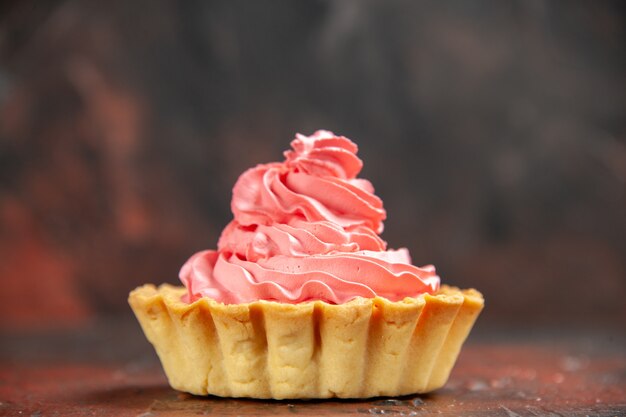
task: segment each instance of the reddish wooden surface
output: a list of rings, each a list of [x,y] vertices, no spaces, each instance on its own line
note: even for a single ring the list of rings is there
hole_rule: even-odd
[[[623,343],[610,335],[602,337],[578,336],[564,340],[549,336],[533,337],[531,342],[518,334],[515,339],[482,337],[466,346],[446,387],[430,395],[405,397],[397,399],[380,398],[355,401],[265,401],[196,397],[174,391],[169,388],[153,353],[144,341],[137,341],[137,334],[131,329],[132,341],[110,329],[100,333],[99,338],[63,335],[32,336],[3,341],[0,364],[0,416],[139,416],[143,417],[205,415],[251,416],[272,415],[339,416],[394,415],[400,416],[445,415],[452,416],[611,416],[626,415],[626,356]]]

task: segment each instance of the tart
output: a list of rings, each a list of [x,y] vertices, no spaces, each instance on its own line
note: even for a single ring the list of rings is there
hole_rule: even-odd
[[[445,385],[464,342],[484,305],[483,296],[475,289],[463,290],[441,284],[432,264],[421,268],[412,265],[407,249],[390,250],[380,237],[386,213],[370,182],[356,177],[362,166],[354,142],[324,130],[310,136],[297,135],[284,162],[259,165],[243,173],[234,187],[231,207],[235,218],[222,232],[217,249],[195,253],[181,268],[182,287],[145,285],[129,293],[130,304],[148,340],[154,346],[172,388],[192,394],[274,399],[359,398],[427,393]]]

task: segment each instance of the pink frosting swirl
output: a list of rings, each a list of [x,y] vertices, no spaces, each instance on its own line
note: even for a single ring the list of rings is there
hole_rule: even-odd
[[[185,299],[191,302],[205,296],[224,303],[243,303],[258,300],[269,300],[294,303],[312,300],[319,300],[339,304],[357,297],[384,297],[392,301],[438,290],[439,279],[432,264],[421,268],[413,266],[407,249],[387,250],[385,241],[380,238],[386,213],[370,182],[356,177],[362,168],[362,161],[356,156],[357,146],[350,140],[327,131],[317,131],[311,136],[297,135],[291,144],[293,150],[285,151],[285,162],[259,165],[243,173],[234,186],[231,208],[235,218],[223,231],[218,243],[218,251],[208,250],[196,253],[181,267],[180,278],[189,291]]]

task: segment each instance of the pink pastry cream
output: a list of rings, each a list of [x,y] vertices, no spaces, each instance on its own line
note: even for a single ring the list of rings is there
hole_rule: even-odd
[[[231,207],[235,219],[222,231],[217,250],[207,250],[196,253],[181,267],[180,278],[188,291],[184,301],[190,302],[206,297],[228,304],[266,300],[290,303],[318,300],[339,305],[357,297],[382,297],[395,301],[437,291],[440,280],[433,265],[421,267],[413,266],[407,249],[390,250],[380,237],[386,213],[370,182],[356,177],[362,168],[362,162],[357,156],[357,147],[351,140],[328,131],[317,131],[311,136],[297,135],[291,144],[292,149],[284,153],[286,160],[280,163],[261,164],[243,173],[234,186]]]

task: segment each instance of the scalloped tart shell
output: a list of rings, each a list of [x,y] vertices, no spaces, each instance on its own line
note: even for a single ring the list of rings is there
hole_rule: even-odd
[[[442,387],[446,382],[460,350],[484,304],[482,295],[476,289],[465,290],[444,286],[434,295],[426,294],[396,302],[377,297],[372,299],[358,298],[339,306],[319,301],[291,304],[266,301],[226,305],[206,297],[190,304],[180,301],[186,289],[165,284],[158,287],[148,284],[133,290],[129,296],[129,302],[147,338],[155,347],[171,386],[176,389],[198,395],[281,399],[344,398],[361,398],[425,393]]]

